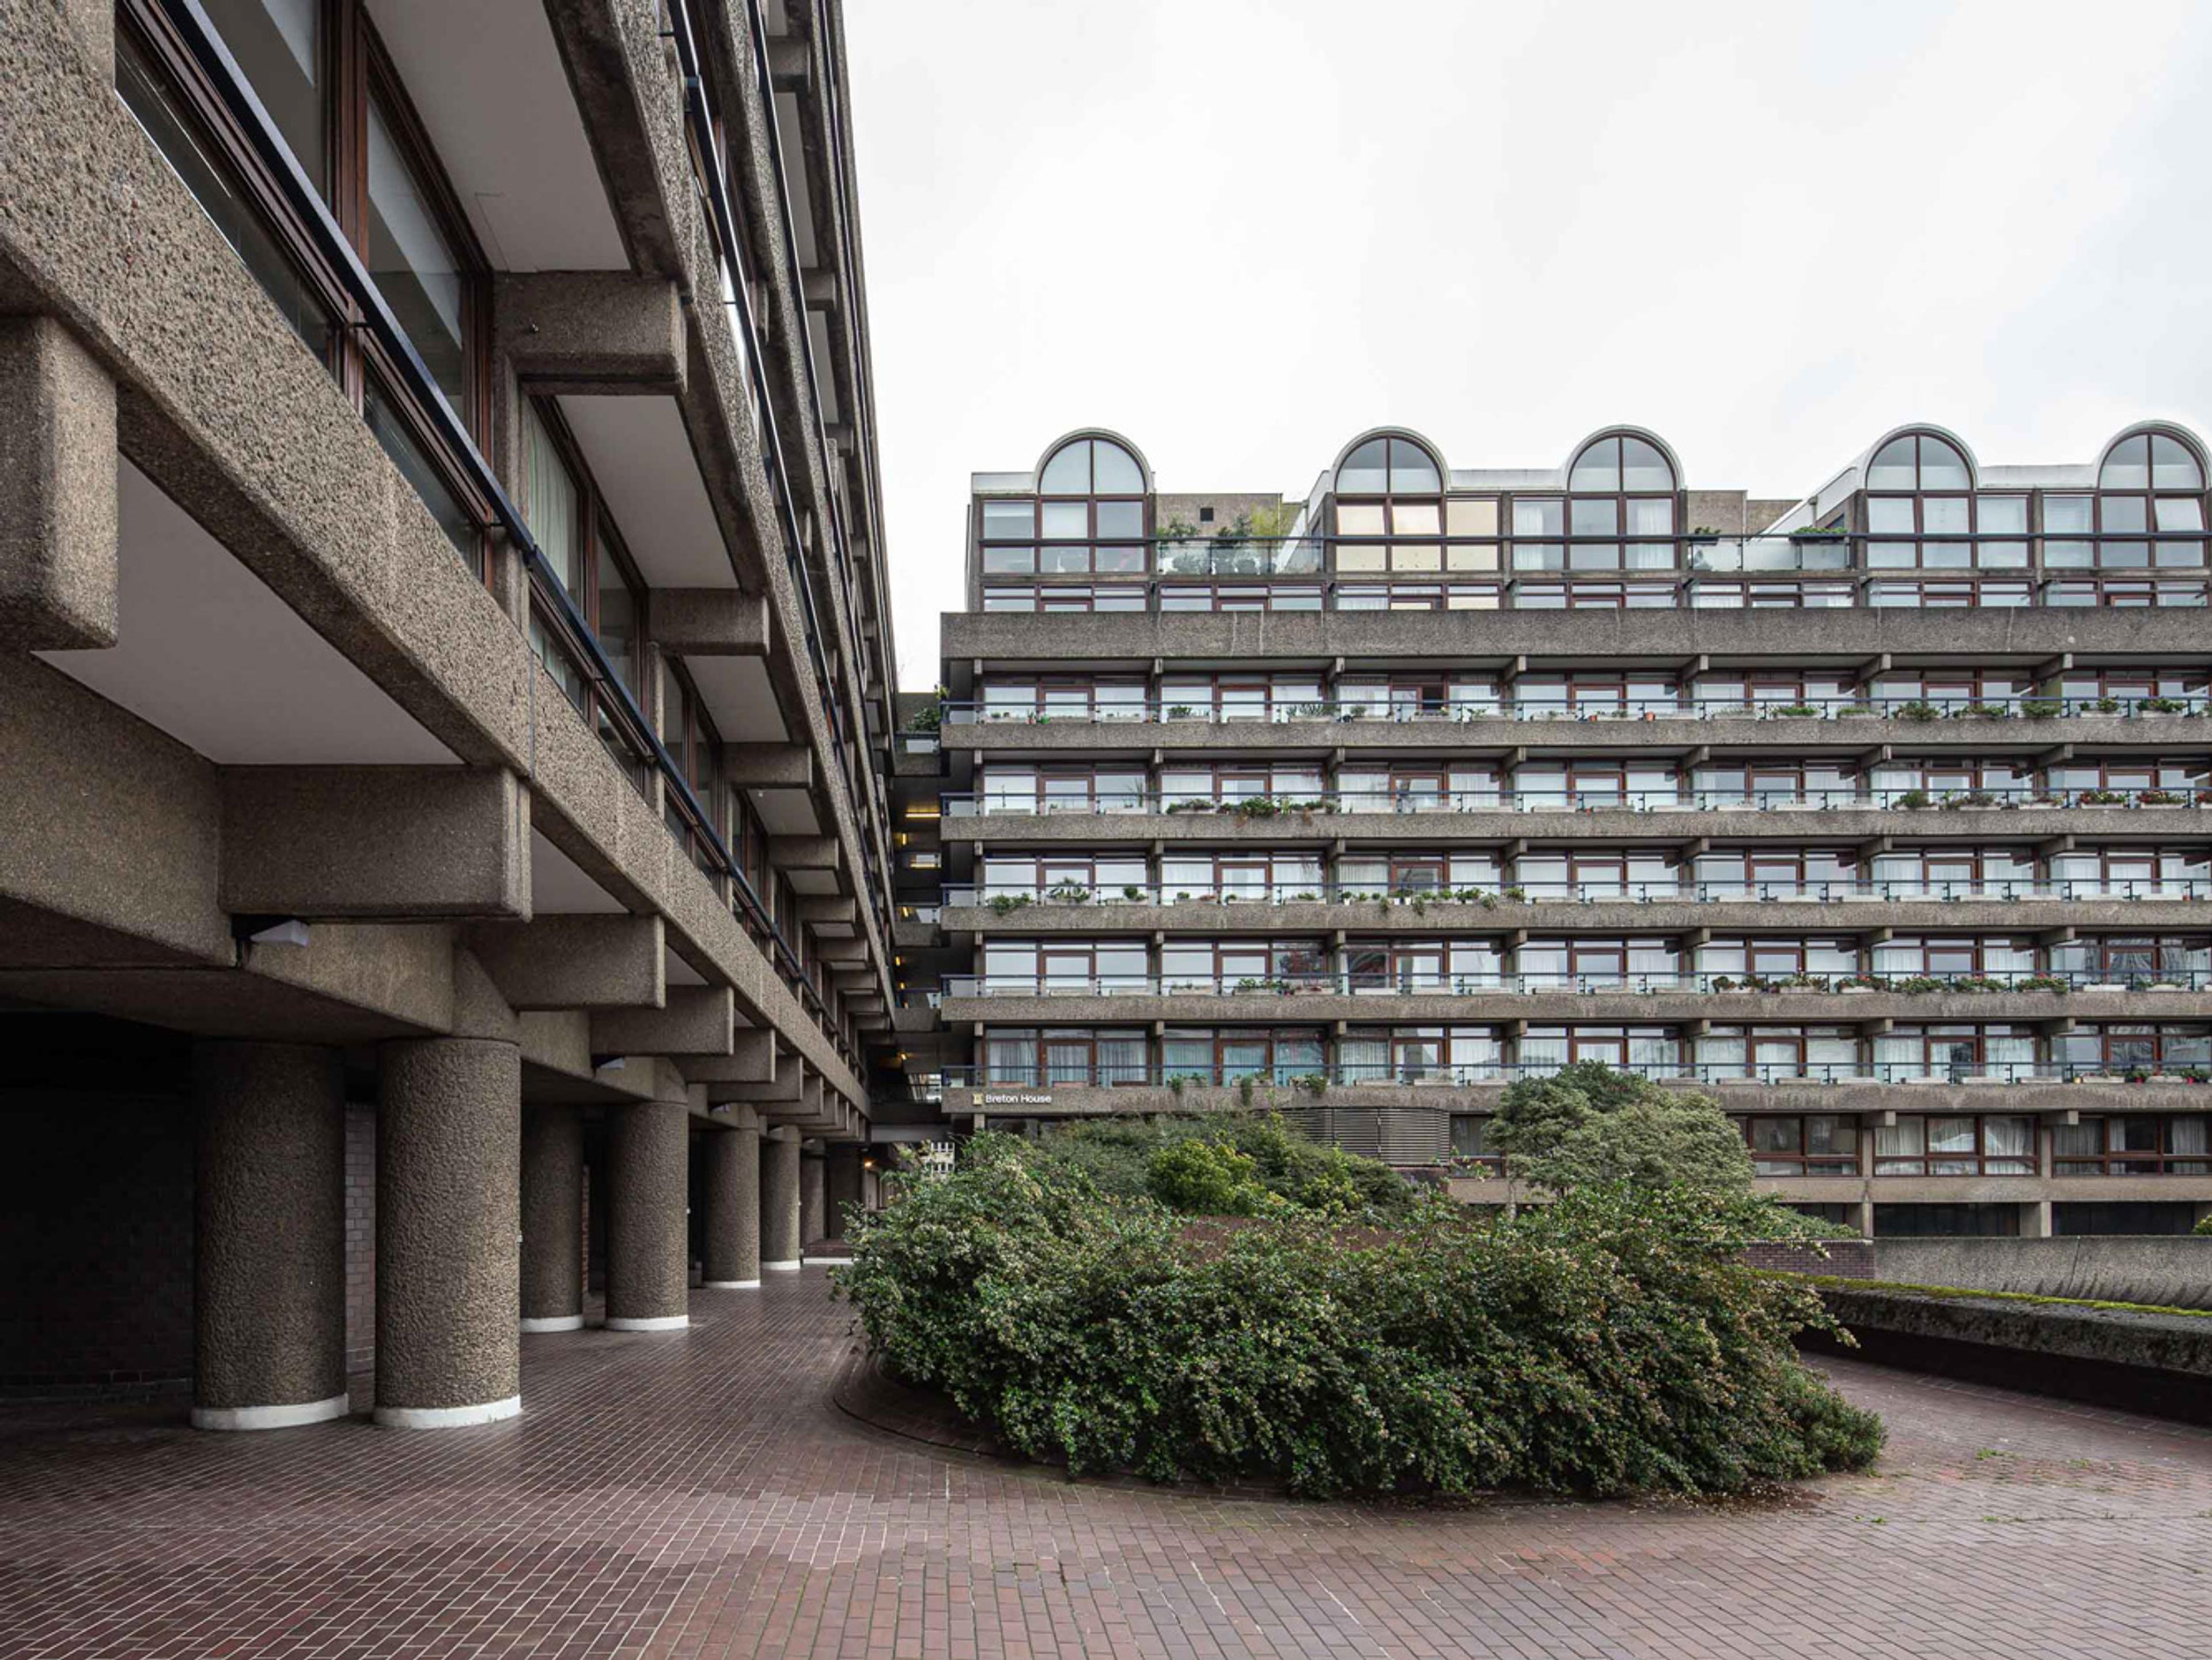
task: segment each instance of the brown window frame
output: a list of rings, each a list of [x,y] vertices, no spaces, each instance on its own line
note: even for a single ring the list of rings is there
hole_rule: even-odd
[[[155,0],[119,0],[118,19],[125,35],[215,145],[217,163],[241,184],[250,204],[331,323],[324,363],[358,413],[362,411],[372,380],[402,421],[407,440],[477,529],[474,549],[458,553],[481,581],[493,581],[484,537],[493,520],[490,502],[471,483],[471,472],[405,383],[398,364],[384,351],[335,269],[320,256],[305,221],[291,209],[284,192]],[[380,104],[414,184],[422,193],[440,233],[462,266],[463,397],[453,412],[479,447],[491,428],[490,268],[408,94],[360,0],[318,0],[327,92],[323,104],[326,177],[313,180],[355,252],[367,264],[367,136],[369,103]]]

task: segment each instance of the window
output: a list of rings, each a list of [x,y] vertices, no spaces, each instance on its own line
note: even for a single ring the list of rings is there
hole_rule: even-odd
[[[1246,903],[1320,898],[1323,891],[1321,855],[1316,852],[1270,852],[1266,849],[1190,853],[1178,849],[1163,856],[1161,889],[1164,903],[1212,902]]]
[[[1332,990],[1335,984],[1328,946],[1316,941],[1224,940],[1170,940],[1161,947],[1160,987],[1163,993],[1228,994],[1269,992],[1285,994]]]
[[[1594,1061],[1657,1079],[1678,1076],[1680,1072],[1680,1038],[1672,1028],[1656,1026],[1528,1026],[1519,1042],[1519,1061],[1523,1074],[1542,1074],[1570,1064]]]
[[[1436,459],[1415,441],[1403,437],[1375,437],[1358,444],[1339,466],[1335,477],[1334,568],[1340,573],[1494,571],[1498,568],[1497,504],[1493,498],[1454,500],[1448,524],[1442,470]]]
[[[2023,1116],[1920,1116],[1899,1114],[1893,1124],[1875,1126],[1875,1176],[1976,1177],[1980,1176],[2034,1176],[2038,1171],[2034,1119]]]
[[[1091,900],[1134,903],[1148,897],[1150,886],[1146,859],[1140,854],[1116,856],[1082,854],[991,854],[983,860],[981,897],[985,903],[999,896],[1018,896],[1047,903],[1077,903]]]
[[[982,597],[982,610],[987,612],[1057,613],[1140,612],[1146,609],[1144,587],[1080,585],[1042,587],[1018,585],[986,587]]]
[[[2203,936],[2157,935],[2124,935],[2082,938],[2056,943],[2050,947],[2051,971],[2080,984],[2115,985],[2136,988],[2164,984],[2197,990],[2212,980],[2212,939]]]
[[[2077,1123],[2053,1125],[2053,1175],[2063,1177],[2077,1176],[2212,1175],[2212,1136],[2208,1136],[2209,1119],[2202,1115],[2176,1116],[2139,1115],[2103,1117],[2082,1116]]]
[[[1717,1026],[1695,1038],[1698,1076],[1708,1079],[1750,1079],[1766,1084],[1811,1080],[1826,1083],[1850,1080],[1864,1075],[1857,1033],[1850,1027]]]
[[[985,995],[1060,995],[1143,994],[1151,988],[1147,946],[1141,939],[1092,941],[1056,939],[1032,941],[994,939],[985,944],[979,993]]]
[[[1629,435],[1612,435],[1594,441],[1580,452],[1570,468],[1565,510],[1566,538],[1562,564],[1569,571],[1671,569],[1676,565],[1675,473],[1662,449],[1646,440]],[[1560,569],[1561,563],[1525,562],[1516,545],[1515,569]]]
[[[1487,1146],[1487,1134],[1491,1119],[1483,1116],[1455,1114],[1450,1119],[1451,1151],[1455,1159],[1494,1172],[1503,1168],[1503,1157]]]
[[[1228,1029],[1170,1026],[1162,1037],[1163,1071],[1165,1079],[1188,1079],[1204,1084],[1231,1084],[1247,1077],[1286,1084],[1297,1078],[1322,1074],[1324,1068],[1324,1040],[1319,1030],[1281,1028]]]
[[[2195,452],[2176,436],[2162,432],[2147,432],[2125,436],[2108,452],[2099,477],[2097,565],[2107,569],[2152,566],[2203,567],[2205,562],[2204,473]]]
[[[1398,940],[1351,942],[1345,948],[1345,985],[1353,994],[1476,994],[1504,989],[1500,951],[1492,941]]]
[[[2069,1075],[2106,1073],[2119,1076],[2160,1074],[2212,1074],[2212,1026],[2194,1024],[2177,1025],[2132,1023],[2078,1027],[2060,1033],[2053,1038],[2054,1056]]]
[[[2070,898],[2191,898],[2212,896],[2212,853],[2200,848],[2164,849],[2127,847],[2079,849],[2051,855],[2051,890],[2057,897]]]
[[[364,9],[349,0],[210,0],[207,15],[308,179],[317,186],[463,430],[480,440],[486,430],[488,271]],[[185,41],[150,0],[128,0],[118,14],[117,85],[120,95],[301,340],[330,369],[472,573],[483,574],[482,530],[490,519],[489,503],[471,484],[467,459],[446,441],[444,427],[408,392],[400,367],[364,325],[365,319],[319,252],[320,245],[237,125]]]
[[[1381,1028],[1352,1028],[1338,1041],[1339,1079],[1347,1084],[1450,1085],[1495,1081],[1501,1074],[1501,1045],[1495,1030],[1483,1026],[1403,1025]]]
[[[1858,1172],[1856,1120],[1838,1115],[1805,1115],[1802,1116],[1755,1116],[1741,1119],[1756,1177],[1856,1176]]]
[[[555,585],[580,614],[623,686],[635,698],[639,689],[639,623],[643,593],[592,481],[554,408],[526,398],[522,403],[522,513]],[[551,596],[533,595],[529,636],[534,652],[635,785],[642,788],[647,771],[643,753],[628,733],[626,718],[595,683],[572,619]],[[697,790],[699,779],[688,769],[684,775]],[[674,744],[663,740],[681,765]]]
[[[981,810],[993,813],[1141,812],[1146,809],[1148,794],[1146,769],[1140,764],[1036,765],[1016,763],[994,764],[983,774],[979,791]]]
[[[665,666],[660,740],[696,797],[702,812],[696,818],[674,790],[667,791],[663,811],[666,825],[703,872],[718,874],[706,830],[720,836],[725,822],[720,772],[721,740],[682,666],[672,662]]]
[[[984,1062],[981,1081],[988,1085],[1097,1085],[1107,1086],[1142,1084],[1150,1078],[1146,1040],[1141,1031],[1106,1029],[1001,1029],[987,1030],[983,1043]]]
[[[1884,1082],[1957,1081],[1977,1077],[2023,1082],[2037,1075],[2036,1038],[2028,1026],[1943,1025],[1899,1027],[1875,1035],[1873,1040],[1876,1077]]]
[[[1128,450],[1108,439],[1080,438],[1059,447],[1039,471],[1037,498],[993,498],[979,501],[978,526],[982,571],[987,575],[1071,575],[1144,572],[1147,570],[1148,505],[1142,468]]]
[[[1247,801],[1283,806],[1293,801],[1315,804],[1322,797],[1325,787],[1320,763],[1309,761],[1170,764],[1161,773],[1160,800],[1165,812],[1199,812]]]

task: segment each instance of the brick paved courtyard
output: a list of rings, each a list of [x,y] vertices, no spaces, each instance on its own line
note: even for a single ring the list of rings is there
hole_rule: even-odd
[[[1893,1445],[1876,1475],[1827,1481],[1781,1505],[1752,1507],[1498,1505],[1457,1511],[1309,1505],[1068,1483],[903,1441],[845,1419],[825,1397],[848,1322],[816,1268],[755,1292],[695,1292],[689,1335],[570,1334],[525,1339],[526,1415],[481,1429],[420,1434],[348,1423],[236,1438],[193,1434],[170,1408],[0,1408],[0,1656],[277,1655],[1052,1656],[1055,1655],[2201,1657],[2212,1651],[2212,1435],[1844,1364],[1835,1370],[1848,1393],[1889,1419]]]

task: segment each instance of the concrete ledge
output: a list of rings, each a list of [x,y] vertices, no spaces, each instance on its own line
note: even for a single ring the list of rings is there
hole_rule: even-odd
[[[215,1432],[245,1432],[287,1428],[323,1422],[348,1415],[349,1409],[349,1397],[343,1393],[320,1401],[283,1405],[226,1408],[194,1406],[190,1418],[193,1428]]]
[[[2212,1237],[2092,1235],[2045,1237],[1885,1237],[1875,1242],[1878,1277],[1891,1281],[2187,1308],[2212,1308]],[[2167,1196],[2165,1177],[2127,1178],[2127,1198],[2155,1199]],[[2196,1200],[2195,1192],[2172,1195],[2176,1200]]]
[[[651,1332],[674,1330],[686,1328],[690,1323],[688,1314],[658,1316],[609,1316],[605,1323],[606,1329],[614,1331]]]
[[[383,1427],[428,1430],[470,1426],[501,1420],[520,1414],[523,1399],[519,1394],[501,1400],[462,1406],[436,1408],[378,1406],[374,1414],[374,1423]]]
[[[520,1330],[526,1335],[565,1332],[583,1329],[584,1316],[579,1313],[560,1316],[522,1317],[519,1323]]]

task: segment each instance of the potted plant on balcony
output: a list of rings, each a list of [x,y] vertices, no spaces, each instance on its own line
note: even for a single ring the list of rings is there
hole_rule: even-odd
[[[2162,696],[2154,696],[2136,701],[2136,708],[2138,713],[2166,714],[2179,714],[2186,712],[2186,705],[2183,701]]]
[[[2069,982],[2063,977],[2056,975],[2039,974],[2027,976],[2015,982],[2014,989],[2027,992],[2048,992],[2065,995],[2071,988]]]
[[[1806,718],[1818,716],[1819,709],[1810,703],[1798,702],[1772,708],[1765,711],[1764,718]]]
[[[1943,988],[1943,982],[1936,976],[1925,975],[1916,975],[1904,977],[1893,982],[1890,988],[1905,995],[1920,995],[1936,992]]]
[[[1831,988],[1829,977],[1800,971],[1782,978],[1775,982],[1775,988],[1784,993],[1824,992]]]
[[[989,908],[997,915],[1005,915],[1028,906],[1032,903],[1031,896],[1024,894],[1000,894],[993,897],[989,902]]]
[[[2137,1065],[2128,1067],[2124,1074],[2124,1080],[2130,1085],[2140,1085],[2149,1081],[2151,1073],[2148,1068]]]
[[[1850,717],[1869,716],[1876,712],[1873,703],[1863,702],[1856,702],[1844,704],[1836,712],[1839,717]]]
[[[1927,723],[1941,719],[1941,711],[1934,703],[1923,700],[1913,700],[1900,704],[1895,711],[1898,719],[1916,723]]]
[[[2100,787],[2077,791],[2075,796],[2075,805],[2078,806],[2101,807],[2119,807],[2127,805],[2127,797],[2120,791]]]
[[[2152,787],[2140,792],[2136,798],[2138,805],[2145,806],[2188,806],[2191,802],[2188,792]]]
[[[2010,710],[2000,706],[1974,701],[1954,711],[1953,718],[1966,719],[1987,719],[1995,720],[2009,718]]]
[[[2031,698],[2023,701],[2021,706],[2021,712],[2024,718],[2033,721],[2042,721],[2058,717],[2065,712],[2063,700],[2052,698]]]
[[[1087,886],[1072,880],[1064,880],[1054,885],[1047,891],[1047,898],[1056,903],[1069,905],[1079,905],[1087,903],[1091,897],[1091,890]]]
[[[1146,892],[1142,887],[1133,885],[1125,885],[1122,890],[1122,896],[1125,901],[1131,903],[1140,903],[1146,898]]]
[[[1932,799],[1925,789],[1914,788],[1904,791],[1895,798],[1893,806],[1899,810],[1914,811],[1928,808],[1932,805]]]
[[[1844,994],[1864,994],[1884,989],[1885,983],[1881,977],[1870,974],[1854,974],[1839,978],[1835,983],[1835,989]]]

